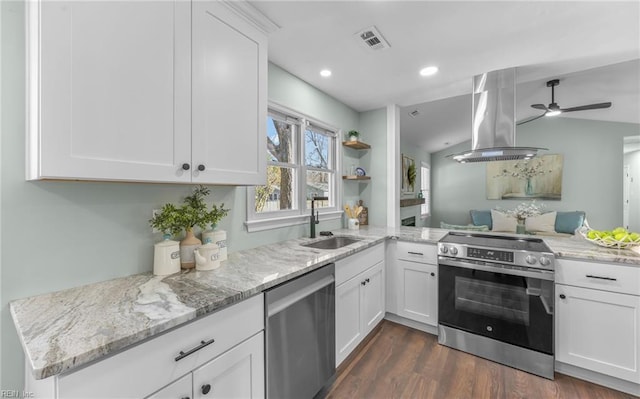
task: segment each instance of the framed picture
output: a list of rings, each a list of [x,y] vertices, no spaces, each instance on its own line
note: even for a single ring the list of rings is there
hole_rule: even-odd
[[[417,173],[416,170],[415,160],[403,154],[402,157],[402,194],[411,194],[415,192],[415,185]]]
[[[488,162],[486,170],[486,187],[487,199],[534,199],[561,200],[563,165],[563,156],[558,154],[540,156],[529,160],[502,161]]]

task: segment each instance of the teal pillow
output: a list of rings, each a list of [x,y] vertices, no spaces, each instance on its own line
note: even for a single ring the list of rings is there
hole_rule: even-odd
[[[491,230],[493,226],[492,223],[491,210],[471,210],[470,212],[471,218],[473,225],[477,226],[481,226],[483,225],[488,226],[488,229]]]
[[[582,211],[578,211],[562,212],[558,211],[556,216],[555,227],[555,232],[560,233],[574,234],[575,230],[583,225],[585,218],[586,214]]]
[[[477,226],[473,225],[458,225],[441,222],[440,227],[444,229],[457,230],[481,231],[489,231],[489,227],[486,225],[481,225]]]

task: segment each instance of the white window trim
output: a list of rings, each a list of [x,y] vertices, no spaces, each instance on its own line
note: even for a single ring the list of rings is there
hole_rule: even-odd
[[[427,197],[426,199],[425,197],[425,202],[428,206],[428,210],[429,212],[425,214],[422,213],[422,205],[421,203],[420,212],[420,219],[423,220],[429,218],[431,214],[431,207],[430,200],[432,196],[430,175],[429,177],[429,193]],[[429,171],[430,174],[431,170],[430,164],[427,163],[423,161],[421,163],[421,181],[422,179],[422,168],[426,167]],[[421,183],[420,192],[422,192],[422,180]]]
[[[305,187],[300,184],[296,184],[296,198],[300,199],[296,205],[299,209],[286,210],[274,212],[256,213],[254,207],[255,187],[251,186],[247,188],[247,219],[244,223],[248,232],[255,232],[304,224],[309,223],[310,211],[306,206],[306,201],[301,199],[306,198]],[[305,140],[303,135],[307,122],[313,125],[330,131],[335,132],[334,144],[331,156],[335,158],[335,166],[333,182],[335,195],[333,206],[318,209],[320,221],[340,219],[343,213],[341,205],[342,201],[342,182],[340,172],[342,168],[342,154],[340,150],[340,137],[342,137],[342,130],[284,106],[272,101],[267,104],[269,109],[298,119],[300,128],[299,136],[300,140]],[[303,149],[304,143],[298,143],[297,147],[296,160],[298,165],[297,172],[301,177],[308,169],[303,166],[304,158]],[[308,168],[314,171],[315,168]]]

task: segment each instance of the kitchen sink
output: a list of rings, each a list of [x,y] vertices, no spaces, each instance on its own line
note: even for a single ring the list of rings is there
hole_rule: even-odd
[[[345,237],[336,236],[323,240],[305,244],[301,244],[302,246],[319,249],[337,249],[354,243],[360,241],[360,239]]]

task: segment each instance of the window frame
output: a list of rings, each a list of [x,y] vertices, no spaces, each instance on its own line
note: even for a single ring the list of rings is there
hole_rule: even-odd
[[[431,208],[430,204],[431,194],[431,180],[430,175],[431,169],[429,164],[423,161],[421,164],[420,176],[421,180],[420,183],[420,191],[425,199],[425,203],[420,205],[420,215],[421,219],[425,219],[430,217]],[[425,191],[423,183],[426,176],[427,182],[427,187]],[[424,172],[426,168],[427,173]],[[424,211],[426,207],[426,212]]]
[[[334,194],[329,198],[329,206],[317,209],[319,213],[319,220],[323,221],[341,218],[343,211],[338,205],[342,202],[342,187],[339,173],[341,169],[342,157],[339,138],[342,137],[342,130],[289,108],[273,102],[269,102],[267,115],[279,119],[297,126],[294,135],[294,156],[295,178],[292,209],[266,212],[255,212],[255,186],[247,186],[247,219],[245,223],[248,232],[253,232],[304,224],[309,222],[309,209],[307,205],[306,190],[307,174],[308,170],[327,172],[333,175],[329,182]],[[329,149],[329,163],[333,162],[333,168],[324,169],[306,166],[305,149],[305,136],[308,125],[324,131],[333,141]],[[282,166],[291,167],[293,164],[276,162],[267,159],[268,166]]]

